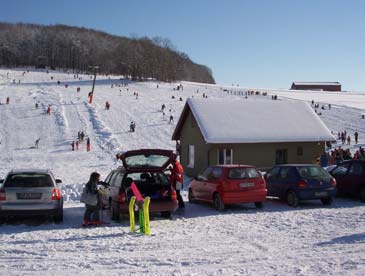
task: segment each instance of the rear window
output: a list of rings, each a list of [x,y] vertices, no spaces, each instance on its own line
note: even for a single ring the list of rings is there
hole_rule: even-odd
[[[257,178],[261,177],[260,173],[254,168],[233,168],[229,170],[228,177],[230,179],[242,179],[253,178]]]
[[[329,178],[330,176],[327,171],[325,171],[322,167],[316,166],[300,166],[302,167],[297,167],[297,170],[299,174],[302,178],[321,178],[321,179],[325,178]]]
[[[54,185],[50,176],[46,174],[14,174],[8,176],[5,183],[4,182],[4,187],[53,187]]]
[[[138,168],[151,167],[161,167],[168,161],[170,157],[168,156],[150,154],[152,155],[136,155],[125,158],[125,161],[128,167]]]

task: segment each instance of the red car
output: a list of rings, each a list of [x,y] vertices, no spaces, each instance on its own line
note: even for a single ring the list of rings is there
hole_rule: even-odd
[[[213,203],[216,209],[220,211],[224,210],[226,204],[234,204],[254,202],[257,208],[261,208],[263,203],[266,199],[267,191],[265,180],[255,167],[244,165],[218,165],[216,166],[209,167],[196,177],[194,179],[189,186],[189,202],[201,201]]]
[[[106,180],[102,183],[104,191],[102,197],[102,201],[105,206],[110,206],[112,219],[118,220],[121,214],[128,213],[129,200],[133,195],[130,186],[134,181],[143,197],[149,196],[151,198],[150,207],[150,212],[160,212],[162,216],[166,218],[170,217],[171,213],[177,209],[178,205],[177,197],[175,189],[171,185],[169,176],[164,173],[166,169],[172,162],[174,154],[172,150],[152,149],[135,150],[128,151],[118,157],[124,162],[118,169],[114,170],[107,176]]]

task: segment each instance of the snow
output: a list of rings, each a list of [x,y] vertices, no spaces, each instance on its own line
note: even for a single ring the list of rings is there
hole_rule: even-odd
[[[330,141],[335,140],[330,131],[308,104],[303,102],[291,102],[289,105],[287,101],[272,101],[254,99],[246,100],[232,100],[228,101],[205,99],[189,99],[188,104],[202,132],[204,138],[207,143],[259,143],[282,142],[307,142]]]
[[[130,233],[127,218],[120,223],[112,222],[108,227],[88,229],[79,228],[85,207],[77,201],[84,185],[92,171],[99,171],[104,179],[110,170],[120,165],[114,155],[119,151],[143,148],[159,148],[174,149],[175,145],[170,139],[176,125],[168,123],[168,117],[172,114],[176,123],[187,97],[201,98],[204,92],[210,99],[225,101],[266,101],[270,108],[277,103],[271,100],[272,93],[278,95],[280,101],[292,104],[298,100],[308,102],[314,100],[323,104],[332,103],[332,109],[321,110],[321,118],[333,133],[346,130],[352,135],[355,131],[359,131],[359,144],[365,145],[365,126],[360,114],[365,112],[365,93],[336,93],[269,90],[269,96],[250,96],[247,100],[242,96],[224,92],[220,86],[182,82],[185,90],[175,91],[176,83],[159,83],[159,89],[156,82],[129,82],[129,87],[110,86],[124,82],[119,76],[98,76],[93,104],[87,103],[87,94],[91,90],[92,80],[88,75],[79,75],[83,80],[74,79],[73,74],[52,71],[48,74],[41,71],[32,71],[22,74],[27,69],[0,69],[0,102],[4,104],[6,96],[10,96],[10,105],[0,104],[0,177],[4,177],[10,169],[41,168],[51,169],[57,178],[63,179],[62,190],[65,197],[64,223],[59,225],[42,220],[14,220],[0,227],[0,275],[221,275],[365,275],[365,205],[357,200],[337,198],[332,206],[324,208],[319,201],[304,202],[299,208],[291,208],[277,199],[268,199],[263,209],[255,209],[252,204],[232,206],[222,213],[216,211],[208,204],[186,204],[185,216],[176,215],[174,220],[165,220],[155,215],[151,221],[152,236],[143,236]],[[78,151],[71,152],[70,142],[76,139],[78,130],[83,130],[91,138],[91,152],[86,152],[84,142]],[[128,133],[129,123],[136,120],[136,132]],[[166,106],[165,119],[159,110],[164,102]],[[50,116],[45,113],[48,104],[52,104],[52,112]],[[105,110],[104,105],[107,99],[111,104],[110,111]],[[41,138],[38,149],[34,148],[34,140]],[[109,222],[108,211],[103,211],[103,219]],[[230,87],[231,91],[244,91],[247,89]],[[354,151],[358,146],[345,146]],[[40,106],[39,110],[34,108],[36,101]],[[187,201],[187,192],[183,191],[183,197]],[[76,92],[76,87],[81,87],[81,93]],[[138,100],[132,93],[139,92]]]

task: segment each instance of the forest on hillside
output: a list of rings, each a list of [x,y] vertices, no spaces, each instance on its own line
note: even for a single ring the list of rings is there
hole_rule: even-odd
[[[27,66],[34,66],[39,68],[64,69],[70,69],[80,72],[85,72],[90,70],[89,66],[99,66],[99,72],[109,74],[119,74],[127,76],[134,80],[145,80],[151,78],[162,81],[175,81],[182,80],[206,83],[215,83],[211,70],[207,66],[194,63],[187,54],[177,51],[169,40],[159,37],[150,38],[146,37],[121,37],[90,29],[60,25],[52,25],[48,26],[18,23],[19,24],[0,23],[0,66],[14,67]]]

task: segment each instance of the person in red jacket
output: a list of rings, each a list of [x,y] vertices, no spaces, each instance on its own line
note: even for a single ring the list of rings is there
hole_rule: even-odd
[[[171,170],[171,182],[176,191],[179,209],[184,210],[185,206],[180,191],[182,190],[183,186],[183,168],[181,164],[177,159],[177,157],[178,156],[174,155],[173,160],[173,166]]]

